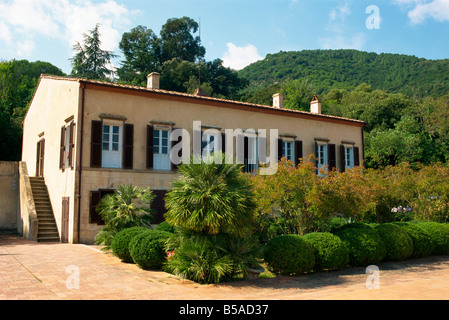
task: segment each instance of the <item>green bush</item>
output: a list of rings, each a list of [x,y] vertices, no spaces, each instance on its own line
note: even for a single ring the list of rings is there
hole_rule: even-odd
[[[428,232],[435,244],[435,246],[432,252],[433,255],[449,255],[449,225],[445,223],[429,222],[421,222],[423,223],[415,224],[424,230]]]
[[[413,222],[395,222],[395,224],[401,227],[411,238],[413,242],[413,252],[411,257],[416,258],[424,257],[431,255],[434,248],[435,244],[428,232],[423,229],[419,227]]]
[[[345,267],[349,261],[349,254],[347,249],[345,245],[342,240],[338,237],[330,233],[324,232],[313,232],[315,233],[310,233],[303,236],[303,239],[307,241],[314,249],[315,261],[315,265],[314,270],[318,271],[326,269],[329,270],[341,269]]]
[[[390,261],[400,261],[404,260],[408,258],[412,255],[413,251],[413,241],[406,231],[397,225],[390,223],[376,225],[375,229],[381,238],[384,243],[386,250],[386,254],[383,260]]]
[[[271,272],[280,275],[295,275],[308,272],[314,269],[315,259],[313,247],[300,236],[298,235],[280,235],[270,240],[266,245],[264,252],[264,258],[268,268]]]
[[[156,226],[155,230],[164,231],[172,233],[175,231],[174,226],[165,221],[163,221]]]
[[[349,261],[351,265],[358,266],[365,266],[378,263],[382,261],[386,254],[385,245],[380,237],[374,229],[367,225],[362,226],[360,227],[353,226],[351,227],[347,227],[335,233],[344,243],[348,249],[349,255]]]
[[[127,263],[133,262],[132,258],[129,251],[129,244],[132,238],[144,231],[149,230],[147,227],[134,227],[128,228],[123,230],[116,234],[112,241],[111,248],[114,254],[124,262],[129,262]]]
[[[167,232],[149,229],[135,236],[131,241],[129,245],[129,252],[134,262],[143,269],[160,269],[166,260],[165,242],[170,238],[171,234]]]
[[[363,229],[372,230],[372,226],[368,224],[359,222],[354,222],[352,223],[348,223],[337,226],[336,226],[332,229],[334,234],[335,233],[340,232],[340,231],[348,229],[355,229],[353,228],[359,229]]]

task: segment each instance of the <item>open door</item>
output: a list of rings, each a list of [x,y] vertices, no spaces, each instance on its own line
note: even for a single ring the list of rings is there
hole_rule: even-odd
[[[45,139],[41,139],[37,144],[36,161],[36,177],[43,177],[44,175],[44,164],[45,144]]]

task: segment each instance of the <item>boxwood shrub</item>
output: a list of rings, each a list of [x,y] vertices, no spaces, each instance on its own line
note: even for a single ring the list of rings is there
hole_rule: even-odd
[[[354,266],[366,266],[372,264],[376,264],[382,261],[386,254],[386,248],[381,238],[373,228],[367,225],[363,225],[359,227],[354,226],[346,227],[335,233],[344,243],[348,249],[349,255],[349,263]],[[350,224],[344,226],[350,226]]]
[[[349,223],[338,226],[336,226],[332,229],[332,233],[336,233],[343,230],[356,228],[359,229],[363,229],[372,230],[372,226],[368,224],[359,222],[351,222],[353,223]]]
[[[349,263],[349,253],[343,241],[337,236],[327,232],[313,232],[303,236],[304,241],[305,240],[314,248],[315,262],[314,271],[342,269]]]
[[[413,252],[413,241],[406,231],[397,225],[390,223],[384,223],[378,225],[374,228],[382,239],[386,249],[386,254],[383,260],[390,261],[401,261],[405,260],[411,256]]]
[[[268,241],[265,247],[264,254],[264,258],[268,268],[273,273],[279,275],[296,275],[309,272],[313,270],[315,263],[314,248],[299,235],[280,235]]]
[[[156,226],[155,230],[164,231],[172,233],[176,232],[174,226],[165,221],[163,221]]]
[[[428,232],[435,244],[435,246],[432,252],[433,255],[449,255],[449,225],[445,223],[429,222],[423,222],[416,225],[424,230]]]
[[[413,242],[413,252],[411,256],[413,258],[418,258],[428,256],[430,256],[435,246],[435,242],[427,231],[422,228],[420,228],[417,224],[408,222],[395,222],[395,224],[399,226],[408,233],[411,238]]]
[[[132,239],[137,235],[149,229],[145,227],[133,227],[124,229],[115,235],[112,241],[111,247],[113,254],[120,258],[124,262],[130,263],[133,262],[132,258],[129,251],[129,244]]]
[[[173,235],[168,232],[150,229],[137,235],[132,239],[129,245],[129,251],[134,263],[143,269],[160,269],[166,260],[165,242]]]

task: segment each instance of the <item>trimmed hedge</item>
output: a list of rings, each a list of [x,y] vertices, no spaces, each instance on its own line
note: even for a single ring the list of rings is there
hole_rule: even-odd
[[[174,226],[165,221],[163,221],[156,226],[155,230],[164,231],[172,233],[176,232]]]
[[[349,253],[344,243],[338,236],[325,232],[315,232],[307,234],[302,237],[305,240],[314,248],[315,262],[314,271],[342,269],[349,263]]]
[[[314,248],[300,236],[290,234],[288,235],[280,235],[268,241],[265,247],[264,254],[264,258],[268,268],[273,273],[279,275],[295,275],[309,272],[313,270],[315,263]]]
[[[373,226],[365,223],[355,222],[353,223],[349,223],[334,227],[332,233],[334,233],[334,234],[341,231],[349,229],[355,229],[353,228],[359,229],[363,229],[372,230]]]
[[[362,224],[354,224],[346,224],[342,229],[335,233],[344,243],[348,249],[349,253],[349,264],[356,266],[366,266],[372,264],[376,264],[382,261],[386,255],[386,248],[381,238],[373,228],[368,225]]]
[[[137,235],[130,241],[129,248],[130,254],[134,262],[143,269],[155,269],[159,270],[162,266],[166,259],[165,242],[173,235],[168,232],[150,229]]]
[[[417,223],[416,225],[426,231],[427,231],[430,236],[434,242],[435,246],[431,253],[434,255],[449,255],[449,226],[447,223],[427,222]]]
[[[411,256],[413,258],[418,258],[428,256],[430,256],[435,247],[435,243],[429,233],[422,228],[419,227],[416,223],[402,222],[395,222],[394,224],[398,225],[405,231],[406,231],[411,238],[413,242],[413,252]]]
[[[130,263],[134,262],[132,258],[129,251],[129,244],[132,239],[137,235],[150,229],[144,227],[131,227],[133,228],[128,228],[121,231],[115,235],[112,241],[111,248],[114,254],[124,262]]]
[[[413,241],[406,231],[397,225],[391,223],[377,224],[375,228],[374,228],[382,239],[386,249],[386,254],[384,258],[385,261],[402,261],[408,258],[412,255],[413,251]]]

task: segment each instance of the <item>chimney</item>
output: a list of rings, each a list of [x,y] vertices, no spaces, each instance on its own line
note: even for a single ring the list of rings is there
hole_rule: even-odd
[[[283,96],[281,93],[277,93],[272,96],[273,98],[273,107],[278,108],[282,108],[284,107]]]
[[[160,75],[160,74],[156,72],[151,72],[147,77],[147,89],[159,89]]]
[[[310,112],[313,113],[317,114],[321,114],[321,103],[316,95],[314,95],[313,100],[311,102]]]

